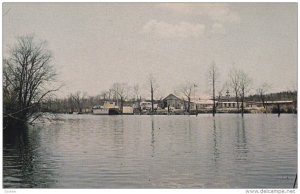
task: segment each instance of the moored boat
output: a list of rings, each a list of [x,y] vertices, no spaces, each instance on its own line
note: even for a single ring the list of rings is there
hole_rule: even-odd
[[[120,110],[118,106],[115,105],[115,102],[105,102],[103,106],[94,106],[92,109],[92,113],[95,115],[115,115],[120,114]]]

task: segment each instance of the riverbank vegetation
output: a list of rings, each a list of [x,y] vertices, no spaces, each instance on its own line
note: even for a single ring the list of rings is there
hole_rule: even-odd
[[[32,36],[23,36],[18,38],[16,44],[10,49],[9,56],[3,59],[3,123],[4,129],[19,125],[26,123],[32,122],[41,116],[39,109],[40,104],[51,94],[59,89],[52,86],[53,82],[55,81],[56,73],[52,64],[52,56],[50,51],[46,47],[46,43],[42,41],[38,41]]]

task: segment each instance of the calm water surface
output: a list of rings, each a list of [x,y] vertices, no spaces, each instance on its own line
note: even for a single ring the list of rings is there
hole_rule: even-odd
[[[277,115],[250,114],[242,118],[238,115],[232,114],[221,114],[214,118],[210,115],[186,116],[107,116],[85,115],[60,115],[57,121],[46,124],[37,125],[29,129],[27,134],[22,137],[4,138],[3,155],[3,183],[5,188],[21,188],[26,187],[45,188],[292,188],[297,170],[297,115],[282,115],[278,119]]]

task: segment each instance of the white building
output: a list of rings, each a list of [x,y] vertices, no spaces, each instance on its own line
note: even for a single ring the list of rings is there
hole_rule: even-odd
[[[221,108],[237,108],[238,106],[237,107],[237,102],[230,101],[226,102],[227,101],[223,102],[218,102],[218,106],[216,107]],[[240,108],[242,104],[241,102],[238,103],[239,105]],[[246,107],[245,104],[246,105],[244,101],[244,106],[245,107]]]
[[[194,100],[195,99],[191,100],[191,108],[192,110],[207,109],[212,109],[213,107],[213,100],[209,99],[200,99]]]

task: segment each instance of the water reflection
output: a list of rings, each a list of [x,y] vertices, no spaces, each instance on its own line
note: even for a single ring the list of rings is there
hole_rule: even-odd
[[[218,146],[218,139],[216,126],[216,122],[215,118],[212,119],[213,123],[213,159],[215,163],[218,160],[220,152],[219,153]]]
[[[246,136],[245,127],[245,121],[244,117],[240,117],[242,118],[238,118],[236,124],[236,139],[235,150],[236,152],[235,157],[236,155],[236,160],[247,160],[248,154],[247,140]]]
[[[114,144],[117,149],[118,151],[119,149],[118,155],[121,154],[122,154],[122,150],[124,149],[124,121],[122,116],[112,116],[110,119],[110,124],[109,129],[113,129],[114,140]]]
[[[151,114],[151,144],[152,152],[151,157],[154,157],[155,149],[155,144],[154,146],[155,141],[154,126],[154,118]]]
[[[55,181],[51,169],[52,168],[48,161],[44,161],[43,155],[39,154],[46,151],[41,148],[40,142],[40,138],[39,129],[33,129],[23,128],[23,131],[13,131],[13,133],[4,133],[3,140],[4,138],[3,149],[3,176],[4,188],[21,188],[40,187],[38,188],[47,187],[51,187]]]
[[[51,188],[190,188],[227,188],[262,187],[267,188],[292,186],[297,166],[297,140],[294,134],[297,133],[297,117],[282,115],[279,120],[276,115],[247,115],[243,118],[232,115],[222,114],[214,118],[209,115],[187,116],[104,116],[82,115],[65,115],[62,122],[28,129],[26,133],[19,136],[4,136],[3,178],[4,188],[14,188],[31,187],[40,188],[44,187]]]

